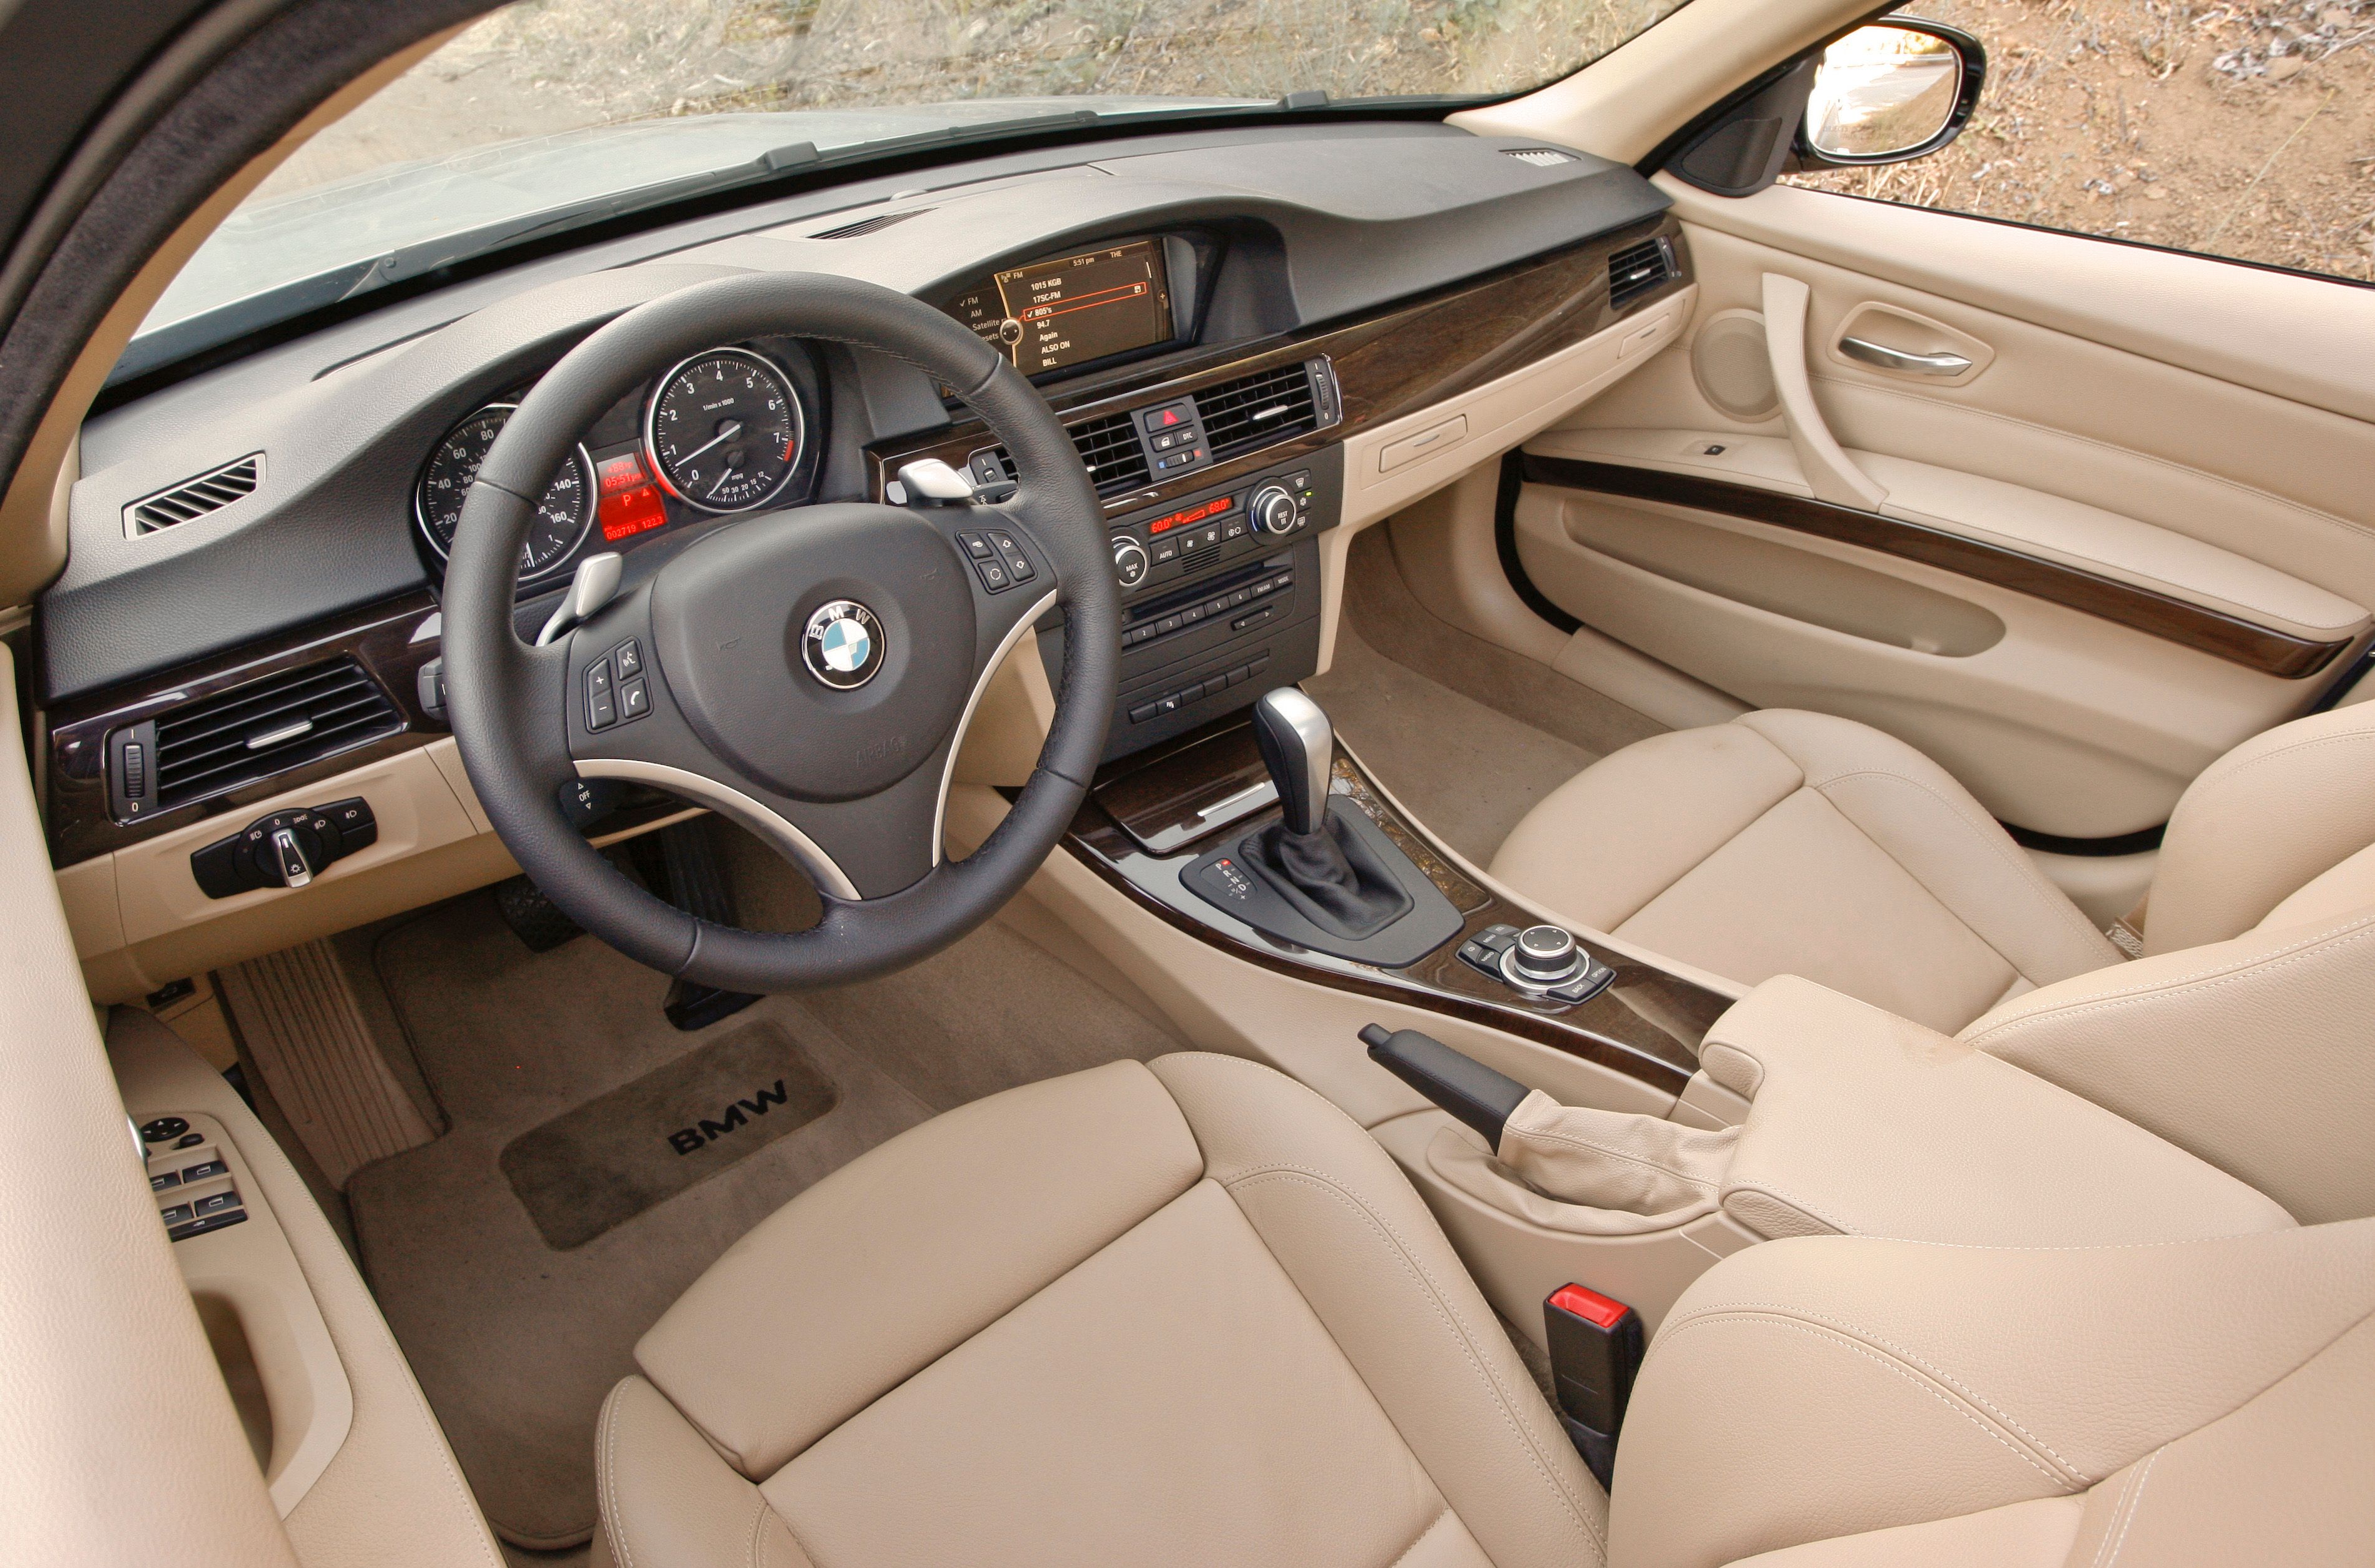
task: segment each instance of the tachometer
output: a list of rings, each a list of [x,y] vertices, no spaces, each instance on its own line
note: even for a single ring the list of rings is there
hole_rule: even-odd
[[[455,427],[438,443],[416,490],[416,515],[426,536],[441,560],[449,554],[466,497],[488,452],[516,406],[493,403],[476,411]],[[592,464],[583,446],[576,448],[541,497],[523,548],[519,574],[525,582],[563,563],[585,537],[593,517]]]
[[[768,360],[743,350],[720,348],[681,362],[656,384],[647,416],[646,441],[653,465],[664,486],[680,500],[713,513],[748,510],[770,501],[785,488],[798,463],[804,438],[804,420],[798,395],[786,374]]]

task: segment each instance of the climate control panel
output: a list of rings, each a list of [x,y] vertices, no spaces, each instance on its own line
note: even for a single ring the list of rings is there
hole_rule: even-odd
[[[1278,540],[1310,531],[1316,490],[1309,467],[1268,476],[1144,520],[1134,520],[1112,534],[1111,546],[1117,580],[1126,591],[1151,588],[1228,564],[1241,556],[1274,548]]]

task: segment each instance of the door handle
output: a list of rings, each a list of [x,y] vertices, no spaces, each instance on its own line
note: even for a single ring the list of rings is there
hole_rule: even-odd
[[[1837,348],[1847,356],[1880,369],[1905,373],[1952,377],[1970,369],[1974,361],[1962,355],[1950,352],[1929,354],[1914,353],[1850,336],[1840,339]]]

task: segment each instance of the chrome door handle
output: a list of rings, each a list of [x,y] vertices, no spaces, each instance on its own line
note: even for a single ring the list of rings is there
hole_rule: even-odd
[[[1938,376],[1955,376],[1969,369],[1973,360],[1956,353],[1921,354],[1909,352],[1850,336],[1840,340],[1837,348],[1849,357],[1881,369],[1902,372]]]

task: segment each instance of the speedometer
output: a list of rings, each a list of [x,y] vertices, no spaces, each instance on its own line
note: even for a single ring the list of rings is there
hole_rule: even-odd
[[[474,412],[445,435],[433,453],[416,489],[416,515],[428,539],[441,560],[449,555],[464,502],[490,448],[514,411],[515,404],[491,404]],[[525,582],[564,562],[586,535],[592,517],[592,465],[583,446],[576,448],[541,497],[523,547],[518,576]]]
[[[710,512],[743,511],[763,504],[786,488],[800,458],[805,425],[798,398],[786,374],[768,360],[743,350],[720,348],[696,356],[675,367],[656,387],[646,420],[646,440],[654,466],[667,489],[683,501]]]

